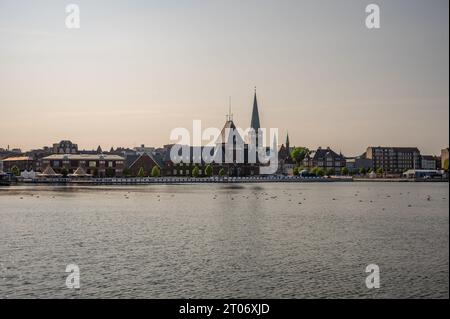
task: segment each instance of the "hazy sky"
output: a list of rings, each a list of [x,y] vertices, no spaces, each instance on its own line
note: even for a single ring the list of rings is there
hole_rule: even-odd
[[[370,145],[418,146],[423,153],[437,153],[449,144],[449,4],[448,0],[401,0],[379,1],[352,0],[268,1],[259,0],[95,1],[91,0],[47,1],[0,0],[0,147],[38,148],[67,138],[85,148],[148,145],[158,146],[168,143],[171,129],[177,127],[192,127],[192,119],[202,119],[204,127],[224,125],[230,94],[236,126],[249,127],[254,85],[258,91],[261,125],[265,127],[278,127],[282,143],[287,129],[292,144],[310,147],[330,146],[347,155],[360,154]],[[381,7],[381,30],[370,30],[365,27],[365,6],[375,2]],[[65,28],[65,6],[70,3],[79,4],[81,12],[81,29]]]

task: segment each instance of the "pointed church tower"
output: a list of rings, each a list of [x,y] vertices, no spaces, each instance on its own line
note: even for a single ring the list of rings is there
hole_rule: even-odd
[[[261,132],[260,127],[261,129],[260,123],[258,106],[256,92],[256,88],[255,86],[254,99],[252,112],[250,128],[254,130],[255,136],[256,145],[254,146],[263,146],[258,144],[262,143],[262,140]]]
[[[286,142],[286,149],[289,154],[290,152],[290,145],[288,132],[287,131]]]
[[[256,133],[260,128],[260,124],[258,106],[256,92],[256,86],[255,88],[254,99],[252,113],[251,122],[251,126],[249,126],[255,130]]]

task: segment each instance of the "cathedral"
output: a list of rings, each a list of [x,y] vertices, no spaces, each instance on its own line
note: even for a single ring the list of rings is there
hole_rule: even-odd
[[[260,152],[264,152],[266,158],[271,150],[268,146],[258,147],[259,143],[263,143],[263,134],[260,121],[257,96],[255,88],[250,125],[250,133],[246,136],[241,136],[234,122],[231,112],[231,108],[214,146],[206,146],[198,147],[190,146],[189,159],[183,162],[176,164],[171,161],[169,155],[170,149],[166,150],[165,154],[163,174],[174,176],[190,176],[195,165],[199,168],[200,176],[204,176],[207,164],[202,156],[200,164],[194,164],[194,154],[202,154],[206,153],[208,158],[212,160],[213,175],[218,175],[221,170],[225,171],[225,176],[236,177],[260,175],[260,169],[265,166],[270,166],[269,163],[261,163],[259,159]],[[283,165],[289,165],[289,138],[287,138],[287,146],[280,149],[283,153],[282,161]],[[273,147],[277,148],[275,140]],[[277,159],[281,159],[279,155]],[[279,166],[277,171],[279,172]]]
[[[218,140],[216,143],[216,152],[220,149],[222,158],[218,158],[214,171],[224,168],[226,171],[228,176],[235,176],[233,177],[259,175],[259,170],[260,164],[258,158],[258,153],[257,146],[261,139],[261,130],[256,90],[255,89],[250,127],[252,131],[250,135],[246,137],[242,137],[236,128],[231,112],[227,115],[227,119],[222,129]],[[226,154],[229,154],[229,159],[226,158]]]

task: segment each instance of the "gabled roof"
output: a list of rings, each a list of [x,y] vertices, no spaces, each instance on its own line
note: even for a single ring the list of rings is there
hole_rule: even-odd
[[[137,154],[128,154],[125,158],[125,167],[130,168],[133,163],[141,156]]]
[[[337,158],[343,158],[343,156],[339,154],[338,154],[329,148],[324,149],[320,148],[319,148],[314,152],[313,157],[313,159],[316,160],[322,158],[330,157]]]
[[[228,120],[222,129],[217,141],[216,140],[216,144],[228,144],[232,145],[236,144],[240,145],[244,145],[244,141],[240,135],[233,121],[232,120]]]
[[[134,160],[134,162],[128,167],[131,167],[138,161],[142,158],[148,157],[146,158],[148,158],[156,164],[159,168],[163,168],[163,167],[155,158],[152,154],[148,153],[143,153]]]

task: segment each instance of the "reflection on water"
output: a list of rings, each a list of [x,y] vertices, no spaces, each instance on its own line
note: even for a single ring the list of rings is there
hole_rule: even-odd
[[[10,187],[0,189],[0,298],[29,297],[51,298],[55,297],[154,298],[323,298],[448,297],[449,224],[448,207],[449,188],[447,183],[347,183],[307,184],[266,184],[222,185],[216,184],[83,187]],[[70,290],[65,287],[65,266],[71,263],[78,264],[81,274],[81,290]],[[370,290],[365,287],[365,267],[373,262],[381,268],[381,289]]]

